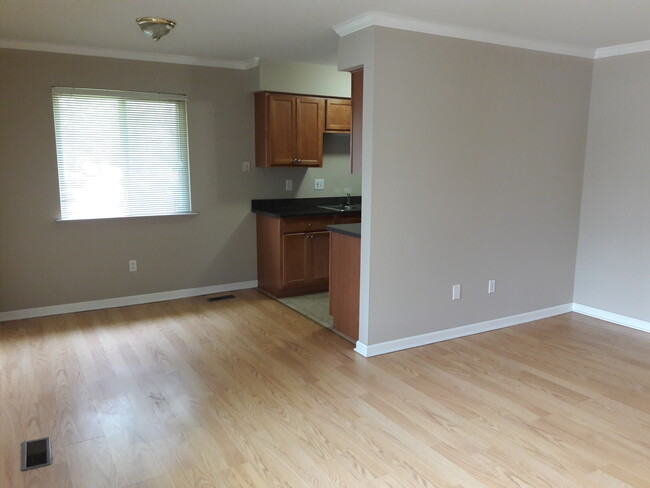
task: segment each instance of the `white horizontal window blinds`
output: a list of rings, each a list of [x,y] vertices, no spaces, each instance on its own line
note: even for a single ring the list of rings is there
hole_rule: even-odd
[[[175,95],[65,88],[52,88],[62,220],[125,217],[179,214],[191,212],[186,110],[186,96]]]

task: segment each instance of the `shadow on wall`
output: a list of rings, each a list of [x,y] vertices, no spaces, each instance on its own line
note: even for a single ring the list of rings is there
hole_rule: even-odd
[[[323,152],[325,156],[331,155],[334,156],[350,156],[350,134],[340,134],[328,133],[324,134],[323,147]]]

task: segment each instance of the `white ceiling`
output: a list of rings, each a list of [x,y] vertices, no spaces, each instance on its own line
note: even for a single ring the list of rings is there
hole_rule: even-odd
[[[65,53],[67,48],[93,48],[162,55],[188,56],[210,60],[243,60],[257,57],[324,64],[335,64],[338,36],[331,27],[368,11],[377,11],[427,22],[483,31],[497,35],[505,35],[594,50],[598,48],[650,41],[650,1],[646,0],[290,0],[0,0],[0,47],[43,47],[44,43]],[[139,31],[134,19],[140,16],[158,16],[176,20],[178,25],[172,33],[156,43]]]

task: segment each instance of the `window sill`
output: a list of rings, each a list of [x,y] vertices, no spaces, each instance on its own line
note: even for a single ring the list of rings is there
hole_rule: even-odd
[[[133,220],[134,219],[153,219],[162,218],[166,219],[176,217],[189,217],[196,216],[199,214],[196,212],[188,212],[186,213],[164,214],[149,215],[143,216],[130,216],[108,217],[93,217],[87,218],[65,219],[56,219],[56,223],[78,222],[99,221]]]

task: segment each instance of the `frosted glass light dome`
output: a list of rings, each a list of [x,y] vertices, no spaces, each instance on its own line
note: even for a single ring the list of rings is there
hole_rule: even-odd
[[[157,41],[162,37],[169,33],[176,25],[176,22],[171,20],[161,18],[149,17],[141,17],[136,19],[136,21],[144,33],[151,36],[155,42]]]

